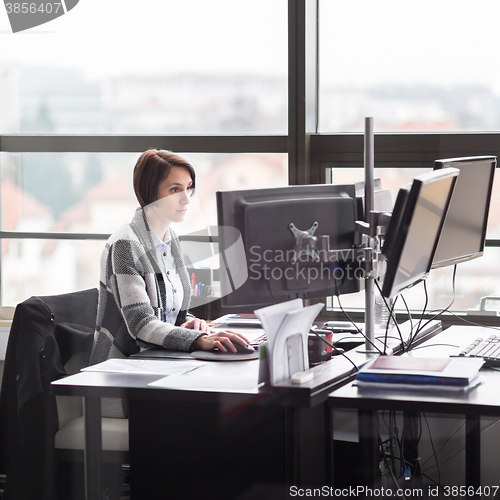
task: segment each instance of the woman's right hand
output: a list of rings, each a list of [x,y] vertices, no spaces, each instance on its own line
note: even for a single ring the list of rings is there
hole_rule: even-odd
[[[217,348],[223,352],[231,352],[236,353],[236,349],[232,343],[238,343],[246,347],[250,342],[242,335],[227,330],[225,331],[217,332],[201,336],[194,342],[193,346],[195,350],[201,350],[210,351]]]

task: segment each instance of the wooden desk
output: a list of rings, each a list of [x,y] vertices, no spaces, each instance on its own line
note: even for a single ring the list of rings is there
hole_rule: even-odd
[[[451,392],[443,390],[432,390],[424,391],[410,390],[358,388],[354,383],[350,383],[336,390],[329,395],[328,406],[332,408],[353,408],[358,410],[359,418],[359,433],[367,484],[375,484],[380,475],[378,468],[378,410],[388,410],[410,412],[432,412],[465,416],[466,432],[466,485],[477,488],[480,484],[480,416],[493,416],[500,417],[500,393],[499,389],[500,375],[497,371],[485,368],[481,372],[482,381],[479,386],[464,392]],[[453,326],[422,345],[427,347],[413,351],[408,355],[414,356],[445,357],[457,350],[457,346],[480,336],[490,336],[493,330],[479,327]]]
[[[202,367],[183,376],[178,385],[167,389],[151,387],[147,384],[162,377],[150,375],[111,374],[83,372],[52,383],[53,394],[82,396],[84,400],[86,439],[86,490],[88,499],[98,498],[101,490],[100,468],[101,458],[100,397],[126,397],[130,403],[129,432],[131,470],[131,491],[134,499],[176,497],[197,499],[211,491],[213,498],[231,498],[235,492],[256,483],[325,485],[331,482],[331,449],[328,438],[331,433],[330,414],[324,403],[332,390],[351,381],[356,369],[371,359],[371,355],[353,350],[348,353],[349,359],[339,356],[310,370],[315,374],[313,380],[300,386],[285,381],[273,387],[257,387],[259,360],[238,362],[208,362]],[[400,344],[399,339],[390,339],[396,350]],[[428,335],[435,335],[438,330],[431,328]],[[230,381],[225,388],[224,380]]]
[[[162,377],[156,376],[84,372],[53,382],[53,393],[83,396],[85,405],[87,498],[99,498],[101,461],[100,397],[128,397],[130,406],[129,431],[132,498],[231,498],[235,493],[256,483],[291,484],[328,484],[330,450],[327,439],[329,432],[329,415],[323,403],[332,389],[349,380],[356,369],[346,358],[337,357],[313,369],[315,377],[311,382],[298,387],[285,382],[276,387],[257,387],[258,361],[228,362],[208,362],[202,367],[183,376],[185,380],[179,387],[166,389],[151,387],[147,384]],[[365,354],[353,353],[354,362],[360,367],[367,359]],[[204,376],[207,382],[188,387],[190,381]],[[225,389],[223,380],[231,381]]]

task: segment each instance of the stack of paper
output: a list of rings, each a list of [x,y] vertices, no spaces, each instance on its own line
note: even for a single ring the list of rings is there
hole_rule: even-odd
[[[382,386],[420,387],[427,388],[431,387],[464,389],[474,386],[479,381],[478,374],[481,367],[484,363],[482,359],[444,358],[431,358],[400,356],[380,356],[371,361],[361,368],[356,377],[359,385],[373,386],[374,385]]]

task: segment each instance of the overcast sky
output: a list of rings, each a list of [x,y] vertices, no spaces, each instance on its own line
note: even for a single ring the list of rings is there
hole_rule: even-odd
[[[287,69],[287,0],[80,0],[79,4],[65,16],[26,32],[12,34],[5,10],[0,6],[0,61],[75,67],[94,77],[128,73],[158,74],[176,71],[227,72],[244,72],[285,76]],[[455,85],[462,84],[483,84],[500,94],[500,72],[497,62],[500,45],[495,24],[500,17],[500,0],[422,0],[415,2],[396,0],[320,0],[321,50],[321,77],[324,82],[334,82],[341,85],[370,85],[383,83]]]
[[[250,1],[230,0],[80,0],[77,6],[63,17],[29,31],[12,35],[5,10],[0,7],[0,57],[26,62],[77,66],[93,76],[132,72],[168,72],[173,70],[238,72],[243,71],[286,75],[287,61],[286,18],[286,0],[254,0]]]

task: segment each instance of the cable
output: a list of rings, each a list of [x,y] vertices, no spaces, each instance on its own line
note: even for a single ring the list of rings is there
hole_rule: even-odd
[[[390,315],[398,332],[402,347],[404,345],[404,341],[402,333],[400,328],[397,322],[397,319],[395,314],[394,311],[396,304],[397,301],[399,297],[398,295],[393,302],[392,307],[390,313]],[[388,323],[386,326],[386,331],[388,328]]]
[[[397,319],[394,313],[396,303],[398,296],[393,302],[390,309],[385,297],[382,295],[382,291],[378,282],[378,280],[374,280],[376,286],[383,300],[386,307],[389,311],[389,318],[386,324],[385,336],[384,345],[384,354],[386,354],[386,348],[387,344],[388,332],[389,325],[391,320],[393,321],[399,334],[402,346],[404,352],[404,342],[401,331],[397,322]]]
[[[385,417],[385,410],[382,414],[382,419],[389,432],[390,462],[389,466],[388,463],[387,456],[385,452],[382,443],[381,447],[384,463],[390,474],[394,483],[394,486],[399,488],[398,481],[396,475],[396,471],[395,460],[400,460],[400,471],[401,469],[401,465],[403,462],[401,456],[399,457],[395,456],[393,444],[395,441],[400,445],[397,435],[397,428],[393,423],[396,419],[395,415],[396,411],[389,411],[389,423],[386,422]],[[379,429],[379,442],[381,443],[381,439],[380,428]],[[401,446],[399,448],[400,452],[400,456],[402,451]]]
[[[436,454],[436,458],[437,457],[441,454],[448,443],[455,435],[458,432],[465,426],[465,421],[463,421],[459,427],[450,435],[442,445],[440,449]],[[424,461],[422,465],[422,467],[426,466],[428,461],[431,459],[427,459],[429,460]]]
[[[369,339],[368,338],[359,328],[352,319],[343,308],[340,301],[339,295],[336,295],[339,306],[342,312],[346,317],[352,324],[355,327],[359,334],[360,334],[367,340],[381,355],[385,354],[374,344],[374,342]]]
[[[410,324],[410,328],[409,339],[408,345],[403,342],[402,349],[404,353],[406,348],[408,351],[410,346],[413,333],[413,322],[410,310],[406,301],[403,295],[401,295],[401,299],[402,299],[406,309],[409,318]]]
[[[381,450],[382,456],[383,461],[386,468],[389,472],[393,481],[395,487],[399,486],[398,485],[398,482],[393,469],[393,459],[394,457],[392,451],[391,454],[391,463],[390,465],[387,459],[387,456],[383,448],[383,442],[381,437],[380,430],[379,429],[378,437],[379,449]],[[405,499],[404,494],[401,498]],[[391,447],[392,449],[392,444]]]
[[[465,445],[464,445],[453,454],[443,461],[441,462],[441,466],[442,465],[448,462],[457,456],[463,451],[465,450]],[[480,434],[481,436],[487,431],[499,423],[499,420],[497,420],[494,422],[483,430],[482,430]],[[465,421],[452,435],[448,439],[445,444],[451,439],[461,427],[465,425]],[[441,450],[442,451],[443,447]]]
[[[421,315],[420,314],[420,319],[416,327],[416,331],[415,336],[417,335],[420,330],[428,304],[429,300],[429,296],[427,288],[427,283],[425,279],[423,282],[424,293],[425,297],[424,307],[423,307]],[[411,346],[411,341],[410,344]]]
[[[421,432],[420,417],[418,413],[403,412],[403,419],[404,425],[402,433],[402,451],[404,451],[404,461],[405,459],[404,472],[405,480],[411,480],[413,487],[423,487],[423,482],[418,451],[418,446],[421,436]]]
[[[453,290],[451,302],[443,309],[438,313],[426,321],[417,331],[415,336],[432,321],[440,316],[449,310],[453,304],[455,300],[456,296],[456,281],[457,265],[455,264],[453,269],[452,280],[452,292]],[[425,283],[424,281],[424,285],[425,287]]]
[[[424,412],[423,415],[428,431],[430,442],[432,449],[437,469],[438,476],[438,480],[437,484],[440,485],[441,481],[441,475],[439,465],[434,445],[430,428],[430,427],[426,416]]]

